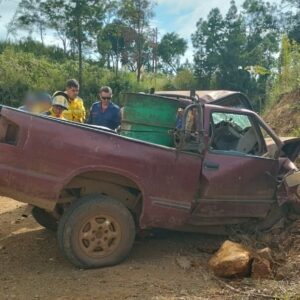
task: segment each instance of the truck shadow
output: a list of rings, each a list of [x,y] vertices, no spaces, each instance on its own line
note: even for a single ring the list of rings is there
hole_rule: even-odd
[[[0,214],[0,257],[3,263],[4,268],[8,270],[17,267],[21,265],[24,272],[39,272],[48,271],[53,268],[57,270],[64,268],[70,269],[74,268],[64,257],[58,246],[56,238],[56,233],[45,229],[38,225],[30,214],[27,218],[23,217],[24,211],[24,207],[20,207]],[[217,236],[161,230],[147,231],[145,235],[137,237],[128,259],[122,264],[129,266],[132,264],[151,264],[155,263],[159,260],[167,260],[171,257],[176,257],[181,255],[188,256],[197,256],[205,254],[210,254],[217,250],[225,238],[222,236]]]

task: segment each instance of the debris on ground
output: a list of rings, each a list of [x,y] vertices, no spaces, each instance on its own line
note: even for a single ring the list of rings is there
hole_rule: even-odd
[[[192,266],[192,261],[186,257],[184,256],[180,256],[176,258],[176,262],[178,265],[180,267],[185,270],[187,270],[191,268]]]

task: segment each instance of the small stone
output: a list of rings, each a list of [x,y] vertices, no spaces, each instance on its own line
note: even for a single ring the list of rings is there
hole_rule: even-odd
[[[183,289],[183,290],[180,291],[180,295],[184,296],[188,295],[187,291]]]
[[[252,265],[252,270],[251,277],[256,279],[260,278],[263,279],[272,278],[273,276],[271,268],[270,261],[266,259],[262,258],[254,258]]]
[[[4,250],[5,248],[5,246],[4,245],[0,245],[0,250]]]
[[[281,280],[285,279],[285,275],[280,271],[278,271],[275,276],[276,281],[277,280]]]
[[[185,270],[186,270],[190,269],[192,265],[191,260],[190,260],[186,257],[184,256],[180,256],[176,258],[176,262],[179,266],[180,267]]]
[[[268,247],[261,249],[257,251],[257,255],[258,254],[260,258],[267,259],[265,260],[271,261],[273,260],[272,255],[271,249]]]

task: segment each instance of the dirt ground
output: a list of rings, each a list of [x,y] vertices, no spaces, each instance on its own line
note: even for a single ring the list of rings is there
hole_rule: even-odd
[[[207,263],[213,252],[223,241],[225,237],[207,236],[196,234],[166,233],[137,240],[130,256],[126,261],[117,266],[93,270],[81,270],[74,267],[63,257],[58,248],[55,233],[47,231],[36,224],[31,215],[26,218],[22,217],[25,208],[23,204],[7,198],[0,197],[0,299],[58,299],[62,300],[79,299],[153,299],[157,300],[174,299],[294,299],[300,299],[300,273],[290,273],[291,277],[286,277],[281,280],[254,280],[250,278],[225,280],[216,278],[207,268]],[[300,264],[295,267],[300,269]],[[296,255],[300,256],[299,250]]]

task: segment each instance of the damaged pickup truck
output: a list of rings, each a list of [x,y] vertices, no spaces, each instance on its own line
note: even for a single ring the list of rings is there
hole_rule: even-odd
[[[33,205],[33,217],[43,226],[57,231],[58,244],[69,261],[78,267],[87,268],[107,266],[119,263],[126,258],[132,248],[137,230],[156,228],[185,231],[204,232],[219,232],[226,227],[246,224],[256,230],[269,228],[280,219],[287,210],[300,208],[300,173],[293,162],[300,152],[300,138],[282,141],[256,113],[243,107],[251,108],[243,94],[229,92],[217,97],[189,98],[179,94],[157,95],[136,94],[134,97],[141,101],[168,101],[176,106],[184,108],[182,127],[175,130],[175,115],[173,129],[166,128],[166,133],[172,136],[173,145],[167,146],[128,137],[107,129],[55,119],[45,116],[35,115],[2,105],[0,116],[0,194]],[[129,94],[124,108],[125,122],[126,118],[126,106],[133,95]],[[186,126],[193,115],[193,128]]]

